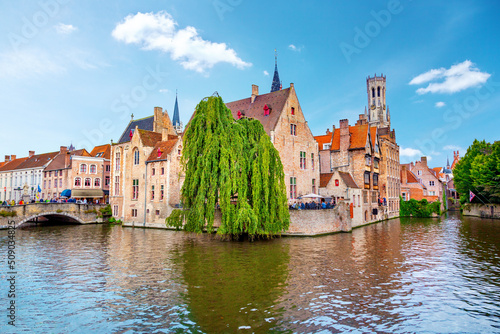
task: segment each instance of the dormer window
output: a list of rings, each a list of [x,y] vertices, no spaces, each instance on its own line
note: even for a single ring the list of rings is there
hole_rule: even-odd
[[[331,144],[327,143],[329,144],[324,144],[323,147],[324,150],[330,149],[331,148]]]

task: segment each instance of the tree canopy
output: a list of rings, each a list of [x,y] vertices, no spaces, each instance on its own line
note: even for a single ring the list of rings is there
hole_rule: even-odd
[[[473,144],[469,147],[464,157],[460,159],[453,171],[455,186],[461,197],[462,202],[469,202],[469,190],[473,192],[478,198],[478,202],[500,203],[500,142],[497,141],[492,144],[482,141],[474,140]]]
[[[181,160],[185,173],[185,179],[181,191],[182,210],[175,210],[166,220],[168,225],[199,233],[203,231],[213,232],[216,210],[219,206],[221,213],[221,223],[217,230],[217,234],[234,236],[246,233],[250,236],[269,236],[278,235],[289,227],[289,214],[287,204],[283,167],[279,155],[259,121],[243,117],[237,121],[233,118],[230,111],[218,95],[203,99],[197,106],[194,115],[185,132],[183,142],[183,154]]]

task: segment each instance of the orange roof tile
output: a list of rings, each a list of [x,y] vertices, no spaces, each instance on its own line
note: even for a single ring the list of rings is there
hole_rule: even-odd
[[[15,169],[22,169],[33,168],[42,167],[49,163],[59,152],[49,152],[51,153],[38,154],[34,155],[27,159],[21,164]]]
[[[359,188],[353,179],[350,173],[343,172],[339,172],[339,174],[342,179],[348,188]]]
[[[0,172],[3,171],[8,171],[16,169],[21,164],[26,160],[28,159],[28,157],[24,157],[22,158],[18,158],[11,161],[6,162],[1,168],[0,166]]]
[[[95,157],[102,157],[106,159],[110,159],[110,144],[106,144],[102,145],[94,147],[90,154],[90,156]]]
[[[374,127],[370,127],[370,132],[372,144],[372,147],[375,147],[376,141],[377,131],[377,127],[373,126]]]
[[[326,188],[331,179],[334,173],[324,173],[320,174],[320,188]]]
[[[154,147],[162,138],[162,134],[151,131],[146,130],[138,129],[141,140],[144,146]]]
[[[165,141],[158,142],[154,147],[147,160],[148,161],[162,160],[166,159],[168,154],[170,154],[178,141],[178,138],[175,136],[169,136],[169,140]]]
[[[317,142],[318,142],[319,150],[323,150],[323,145],[326,144],[330,144],[332,139],[332,133],[327,134],[314,137]]]

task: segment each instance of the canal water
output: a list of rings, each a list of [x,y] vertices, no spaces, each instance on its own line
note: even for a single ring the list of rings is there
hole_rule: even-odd
[[[221,242],[206,234],[198,235],[164,230],[123,228],[119,226],[92,225],[44,226],[16,230],[16,327],[7,326],[7,230],[0,231],[1,269],[0,293],[2,297],[0,332],[61,333],[130,333],[137,332],[160,333],[290,332],[299,333],[321,332],[388,333],[483,333],[500,332],[500,221],[456,216],[439,219],[397,219],[356,229],[352,232],[312,238],[285,238],[253,242]]]

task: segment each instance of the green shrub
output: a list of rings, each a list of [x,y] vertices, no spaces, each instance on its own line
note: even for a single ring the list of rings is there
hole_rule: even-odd
[[[88,214],[89,213],[93,213],[97,214],[97,210],[95,208],[93,209],[89,209],[84,211],[84,213]]]
[[[425,199],[418,201],[414,199],[410,199],[409,201],[403,201],[400,196],[400,216],[407,217],[411,216],[416,217],[420,217],[424,218],[431,217],[432,213],[441,214],[441,210],[440,209],[441,203],[438,201],[430,203]]]
[[[113,217],[110,217],[108,220],[109,223],[115,223],[116,221],[117,220]]]
[[[3,217],[13,217],[17,216],[17,212],[15,211],[11,211],[1,210],[0,212],[0,216]]]
[[[105,216],[111,216],[112,214],[111,206],[109,204],[99,209],[100,214],[99,212],[98,216],[102,217]]]

